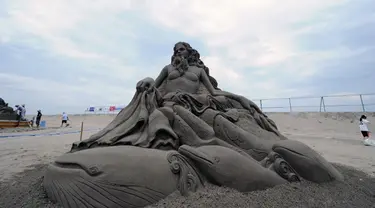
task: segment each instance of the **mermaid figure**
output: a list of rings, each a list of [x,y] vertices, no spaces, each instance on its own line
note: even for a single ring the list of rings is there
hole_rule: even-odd
[[[174,46],[170,64],[164,67],[156,79],[148,77],[138,82],[136,86],[136,92],[130,103],[103,129],[85,140],[74,143],[70,151],[60,157],[47,169],[44,182],[47,193],[53,200],[66,204],[66,207],[142,207],[156,202],[176,190],[183,194],[195,191],[207,182],[236,189],[243,192],[263,189],[290,182],[297,182],[304,179],[316,182],[326,182],[334,180],[342,180],[341,174],[320,155],[303,143],[288,139],[280,133],[274,121],[267,117],[256,104],[243,96],[227,92],[219,88],[218,83],[210,74],[209,69],[200,58],[200,54],[186,42],[178,42]],[[88,195],[88,191],[96,194]]]

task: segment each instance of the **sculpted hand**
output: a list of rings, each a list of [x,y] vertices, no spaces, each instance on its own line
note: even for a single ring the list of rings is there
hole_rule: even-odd
[[[137,92],[144,92],[146,90],[150,90],[152,89],[154,84],[154,80],[151,78],[146,78],[142,80],[137,83],[136,88]]]
[[[262,112],[256,104],[250,100],[243,96],[239,96],[239,100],[241,104],[243,107],[251,112],[255,111],[254,110],[258,112],[259,113],[263,114]]]

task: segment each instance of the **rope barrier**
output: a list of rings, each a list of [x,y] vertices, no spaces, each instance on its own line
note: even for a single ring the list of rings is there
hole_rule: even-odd
[[[67,134],[71,134],[80,133],[81,131],[82,130],[76,130],[72,131],[68,131],[58,132],[40,133],[24,134],[16,134],[0,135],[0,139],[5,138],[13,138],[20,137],[41,136],[54,136]],[[97,129],[87,129],[82,131],[96,131],[102,130],[99,128]]]

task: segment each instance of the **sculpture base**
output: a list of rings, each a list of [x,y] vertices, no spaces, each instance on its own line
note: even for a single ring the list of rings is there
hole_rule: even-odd
[[[5,121],[9,120],[14,121],[12,120],[17,120],[17,114],[13,113],[15,114],[4,114],[0,113],[0,121]]]
[[[25,127],[30,127],[30,125],[28,121],[21,121],[19,122],[15,120],[3,120],[5,121],[0,121],[0,128],[8,128]]]

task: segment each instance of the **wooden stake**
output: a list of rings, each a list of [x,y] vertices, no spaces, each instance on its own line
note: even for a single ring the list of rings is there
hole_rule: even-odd
[[[82,141],[83,130],[83,126],[84,122],[82,120],[81,125],[80,137],[80,141]]]

